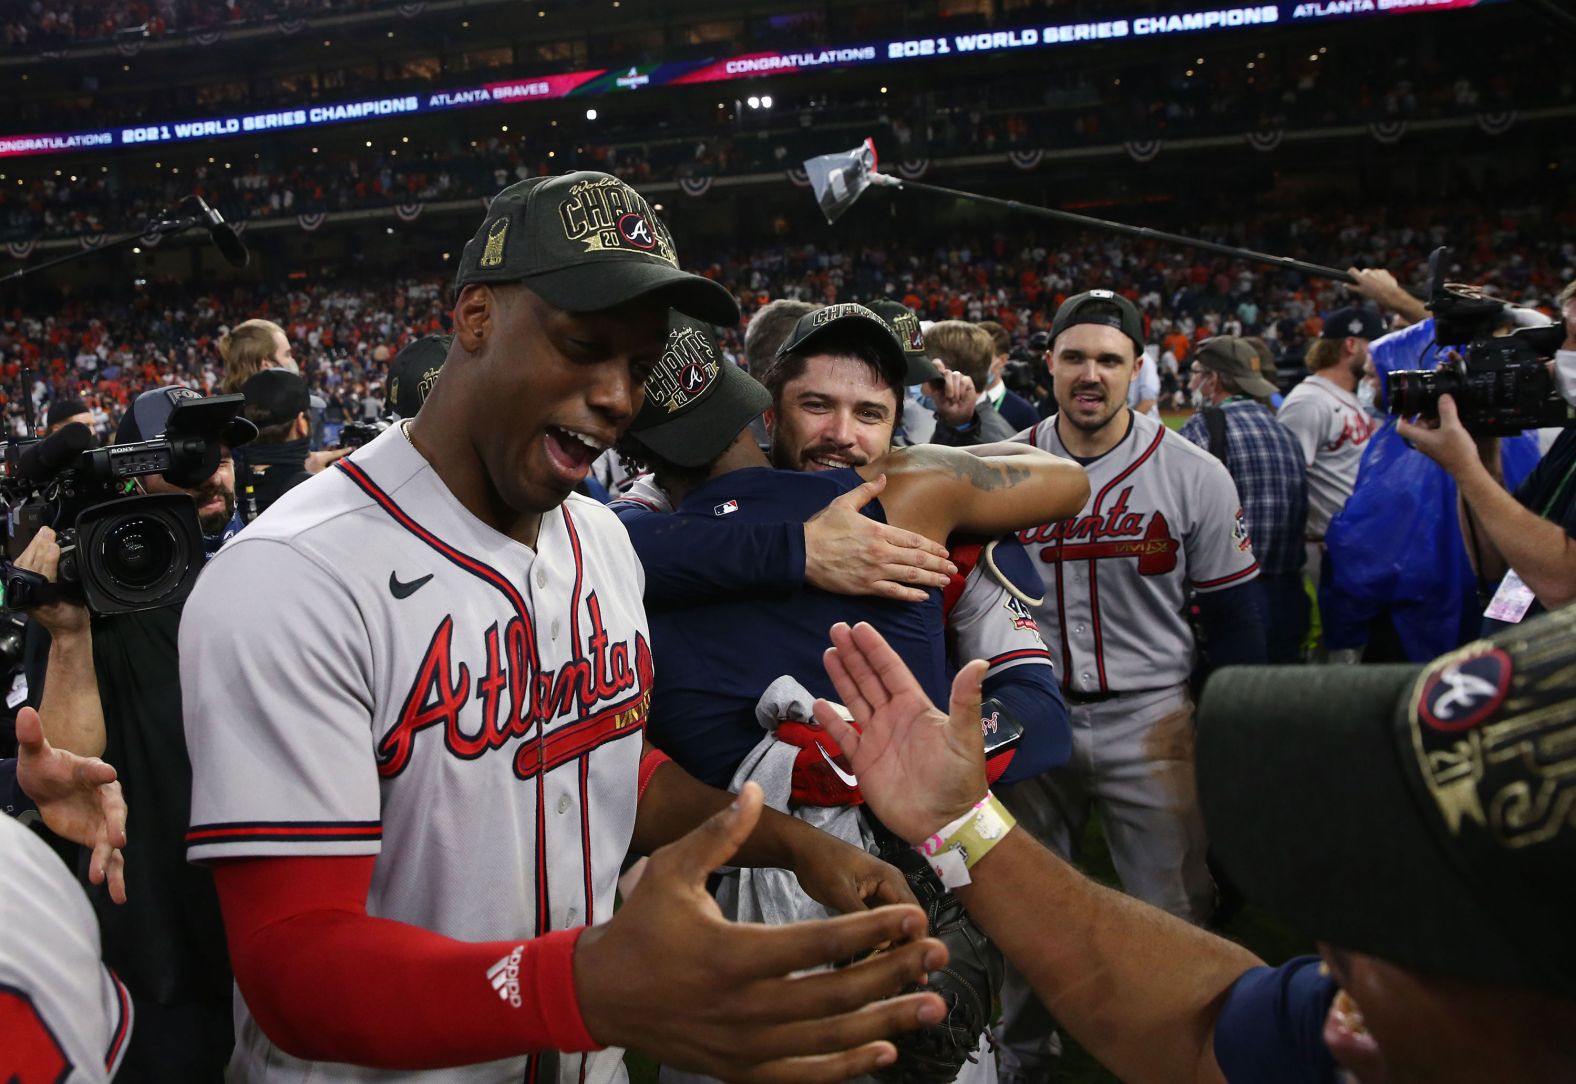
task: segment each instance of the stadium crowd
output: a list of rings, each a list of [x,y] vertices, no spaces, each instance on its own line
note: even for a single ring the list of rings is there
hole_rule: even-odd
[[[1079,66],[1037,81],[1032,92],[1019,80],[979,82],[851,98],[781,93],[769,112],[736,119],[728,109],[687,117],[681,126],[645,117],[601,120],[593,131],[526,119],[479,139],[448,135],[449,145],[368,131],[376,147],[327,154],[298,138],[269,151],[191,155],[175,149],[131,173],[76,162],[0,183],[0,241],[122,231],[196,190],[234,221],[486,196],[510,180],[571,169],[606,170],[632,183],[788,169],[842,141],[851,145],[873,133],[883,159],[895,161],[1148,140],[1489,113],[1576,101],[1576,83],[1540,79],[1532,43],[1513,44],[1528,55],[1502,58],[1481,72],[1468,62],[1347,45],[1341,52],[1188,68],[1154,64],[1095,80]],[[183,107],[117,94],[92,107],[94,117],[134,108],[132,119],[167,118]],[[368,93],[394,93],[400,86],[366,87]],[[224,112],[248,107],[248,103],[226,102]]]
[[[818,303],[889,298],[901,301],[926,320],[993,320],[1003,325],[1020,353],[1067,295],[1096,285],[1118,290],[1138,304],[1163,375],[1166,402],[1180,406],[1190,345],[1216,334],[1261,335],[1293,371],[1341,294],[1328,283],[1235,261],[1083,231],[1040,238],[981,233],[926,245],[894,242],[840,252],[782,243],[696,254],[696,267],[731,290],[747,315],[773,297]],[[450,284],[437,278],[390,283],[304,285],[280,293],[275,288],[235,286],[215,295],[191,297],[182,284],[151,282],[129,297],[76,297],[45,317],[15,310],[0,325],[0,385],[9,431],[25,429],[22,369],[37,375],[31,393],[39,416],[51,398],[80,398],[91,407],[101,434],[112,432],[127,404],[142,390],[175,380],[205,390],[218,386],[220,361],[214,345],[241,313],[273,319],[286,329],[315,393],[325,399],[330,423],[360,414],[360,400],[379,397],[391,356],[414,339],[445,330]],[[1386,267],[1415,289],[1423,288],[1426,256],[1437,244],[1452,243],[1461,268],[1506,299],[1548,307],[1576,265],[1576,245],[1566,241],[1572,210],[1535,205],[1504,210],[1490,223],[1473,204],[1457,203],[1378,213],[1260,215],[1249,229],[1240,223],[1201,223],[1191,227],[1197,236],[1324,264]],[[731,334],[723,339],[730,356],[742,357],[740,338]]]

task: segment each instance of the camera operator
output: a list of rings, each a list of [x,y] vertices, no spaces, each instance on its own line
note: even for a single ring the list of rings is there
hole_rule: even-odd
[[[52,435],[70,423],[82,423],[98,438],[96,425],[92,412],[81,399],[54,399],[50,404],[46,413],[46,426],[43,436]]]
[[[1484,634],[1576,600],[1576,460],[1576,426],[1567,426],[1513,495],[1505,489],[1498,438],[1475,438],[1463,425],[1453,396],[1440,396],[1437,421],[1398,422],[1398,432],[1450,474],[1457,484],[1459,524],[1473,568],[1482,581],[1501,581],[1485,613]],[[1556,381],[1568,402],[1576,398],[1571,382],[1560,375],[1576,371],[1576,282],[1571,282],[1558,296],[1567,334],[1551,365]]]
[[[246,398],[244,416],[258,428],[258,436],[236,455],[237,487],[243,495],[249,494],[253,506],[242,509],[248,519],[265,510],[286,491],[350,452],[350,447],[309,452],[311,424],[309,417],[310,397],[306,381],[285,369],[264,369],[247,380],[240,390]]]
[[[102,886],[87,889],[101,924],[105,959],[132,992],[138,1024],[122,1072],[122,1080],[219,1081],[232,1044],[231,977],[220,916],[209,871],[185,862],[184,837],[189,819],[191,772],[184,738],[177,641],[182,605],[108,616],[91,615],[80,602],[58,601],[32,609],[35,624],[50,636],[46,672],[27,675],[51,745],[84,756],[102,756],[117,767],[127,803],[137,809],[140,828],[125,846],[127,904],[114,908]],[[218,468],[196,487],[177,487],[157,474],[140,477],[141,488],[150,493],[186,493],[195,501],[206,554],[210,556],[239,525],[235,518],[234,468],[230,448],[254,437],[255,426],[237,417],[224,428]],[[162,436],[176,405],[194,394],[182,387],[160,387],[140,394],[121,422],[116,443],[132,443]],[[55,580],[61,554],[53,530],[42,528],[15,564]]]

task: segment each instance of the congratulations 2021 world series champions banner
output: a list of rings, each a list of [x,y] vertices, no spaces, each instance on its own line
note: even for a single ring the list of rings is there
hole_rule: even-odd
[[[1295,26],[1356,17],[1436,12],[1484,6],[1501,0],[1284,0],[1278,3],[1212,8],[1183,13],[1151,14],[989,31],[893,39],[873,43],[779,52],[763,52],[611,70],[606,69],[537,76],[471,86],[328,104],[321,103],[232,116],[160,122],[74,132],[0,135],[0,158],[55,154],[235,137],[463,108],[516,104],[682,85],[789,75],[836,68],[1075,46],[1082,43]]]

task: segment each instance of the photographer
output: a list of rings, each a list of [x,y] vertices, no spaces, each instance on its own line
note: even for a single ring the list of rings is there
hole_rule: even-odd
[[[1437,421],[1399,422],[1398,432],[1447,471],[1457,483],[1460,527],[1474,570],[1482,581],[1502,580],[1485,613],[1485,634],[1576,599],[1576,488],[1576,426],[1568,426],[1513,495],[1505,489],[1499,438],[1476,438],[1462,425],[1454,397],[1440,396]],[[1559,295],[1567,335],[1551,366],[1562,392],[1570,402],[1570,383],[1559,376],[1576,368],[1576,285],[1573,281]]]
[[[137,1024],[121,1080],[219,1081],[232,1044],[231,976],[217,903],[209,871],[185,862],[184,835],[189,820],[191,773],[184,739],[177,642],[182,605],[127,613],[93,616],[81,602],[63,600],[35,607],[30,613],[49,638],[47,672],[27,675],[51,745],[84,756],[102,756],[117,767],[127,803],[137,809],[140,829],[125,846],[127,904],[113,908],[104,888],[88,888],[102,929],[105,959],[133,993]],[[232,446],[248,441],[257,431],[248,421],[234,417],[222,431],[218,468],[195,487],[178,487],[159,475],[142,475],[139,486],[147,493],[183,493],[195,500],[205,555],[211,555],[236,529]],[[121,423],[116,443],[126,444],[163,437],[177,404],[196,396],[186,388],[162,387],[139,395]],[[54,582],[61,556],[54,531],[42,528],[16,563]]]

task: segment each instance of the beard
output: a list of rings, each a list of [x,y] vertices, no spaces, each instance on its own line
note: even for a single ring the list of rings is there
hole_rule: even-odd
[[[203,535],[214,536],[220,534],[233,517],[235,510],[236,500],[233,490],[216,484],[206,484],[191,491],[194,500],[198,508],[202,509],[217,496],[223,500],[223,510],[199,514],[199,525]]]

